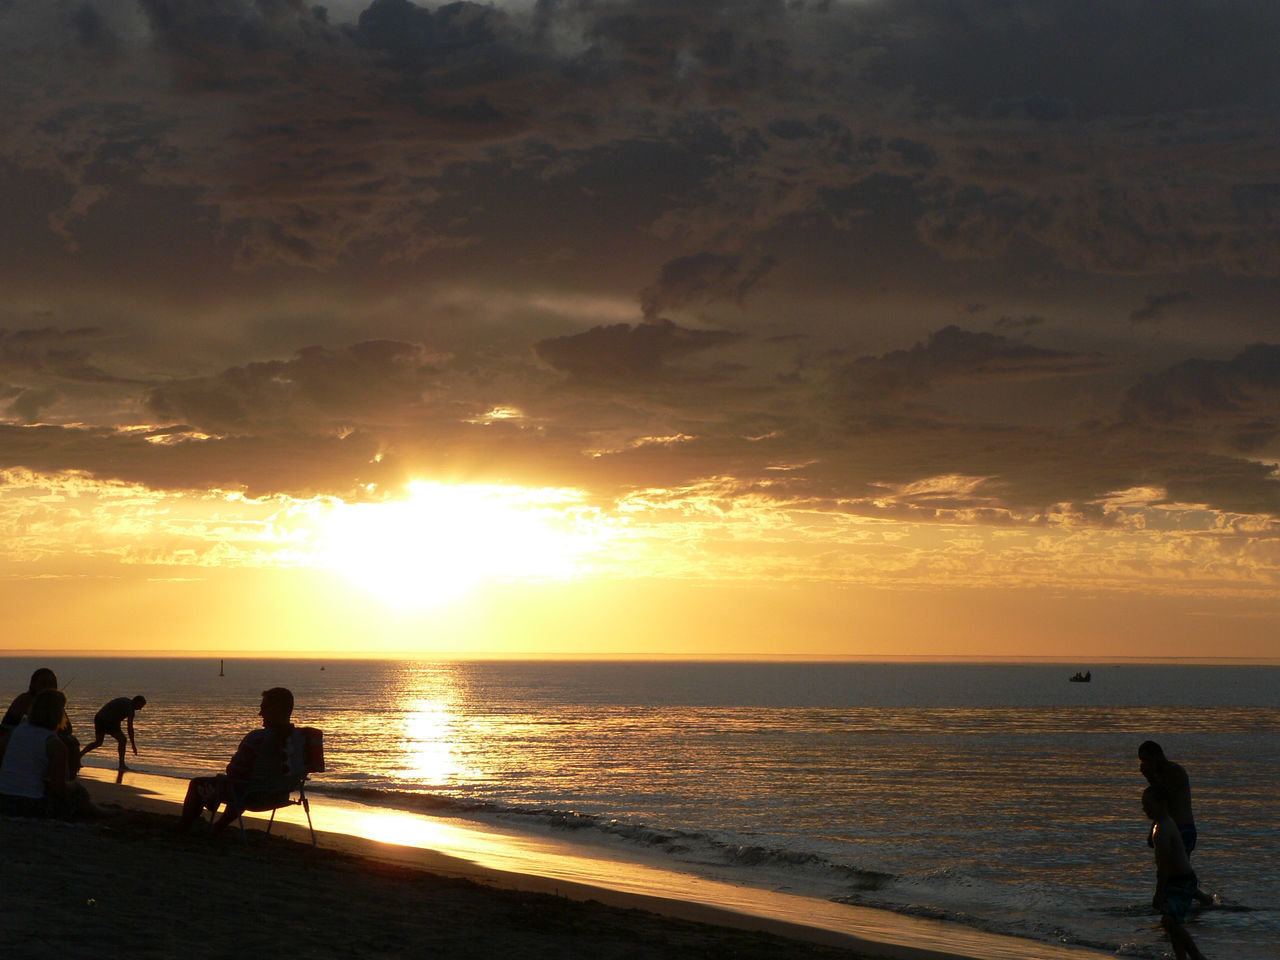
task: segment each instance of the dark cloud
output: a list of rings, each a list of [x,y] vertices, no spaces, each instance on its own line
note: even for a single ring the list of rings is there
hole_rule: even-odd
[[[492,6],[477,3],[457,2],[439,6],[435,11],[403,0],[374,0],[358,18],[357,35],[362,42],[387,54],[398,69],[420,73],[449,58],[474,55],[477,50],[494,45],[504,28],[504,16]]]
[[[694,3],[662,1],[615,4],[544,4],[544,10],[566,13],[565,25],[576,25],[591,46],[575,63],[575,67],[591,66],[593,74],[624,84],[638,103],[673,106],[700,99],[717,106],[737,102],[750,91],[781,91],[800,80],[794,53],[790,50],[787,6],[779,0],[754,0],[744,3],[704,0]]]
[[[40,420],[40,411],[55,403],[59,397],[59,391],[54,388],[22,390],[5,409],[6,414],[25,423],[32,423]]]
[[[114,375],[91,362],[91,346],[109,338],[110,334],[102,328],[65,329],[52,327],[0,331],[0,366],[11,378],[42,382],[46,381],[109,384],[127,384],[135,381]],[[37,389],[30,396],[43,398],[38,401],[40,406],[48,405],[56,394],[44,389]],[[24,409],[29,410],[34,400],[27,400]]]
[[[660,375],[669,361],[735,342],[742,335],[730,332],[686,329],[668,320],[636,325],[621,324],[595,327],[585,333],[543,340],[534,345],[535,354],[544,362],[580,382],[609,382],[648,379]]]
[[[433,357],[416,344],[371,340],[338,351],[315,346],[300,350],[292,360],[259,362],[229,369],[215,377],[166,382],[149,389],[147,404],[156,415],[169,421],[186,423],[217,433],[241,434],[250,431],[320,433],[349,430],[360,424],[388,425],[401,422],[420,403],[434,376]]]
[[[1132,312],[1129,319],[1133,323],[1148,323],[1157,322],[1163,318],[1171,307],[1192,302],[1194,298],[1190,291],[1179,291],[1164,294],[1148,296],[1145,306]]]
[[[662,312],[723,300],[740,305],[748,293],[778,262],[771,256],[724,255],[706,252],[671,260],[663,266],[658,280],[641,292],[641,309],[647,322],[657,321]]]
[[[112,24],[90,3],[79,4],[71,15],[72,21],[77,38],[82,46],[105,57],[114,57],[120,50],[120,40]]]
[[[1256,462],[1276,435],[1274,347],[1256,346],[1228,361],[1189,360],[1138,382],[1123,368],[1140,333],[1115,320],[1156,323],[1175,309],[1225,356],[1266,334],[1242,303],[1272,303],[1280,265],[1280,71],[1274,2],[914,0],[842,3],[545,0],[532,7],[375,0],[348,24],[292,0],[143,0],[138,16],[117,5],[0,4],[0,112],[5,116],[0,217],[8,280],[25,283],[5,316],[30,316],[95,270],[59,326],[0,334],[0,394],[12,419],[97,424],[103,429],[6,429],[10,463],[175,484],[244,484],[260,490],[347,489],[384,452],[422,472],[438,470],[674,486],[729,472],[758,487],[839,499],[937,476],[985,477],[979,495],[939,494],[949,509],[985,509],[983,497],[1032,510],[1152,483],[1216,504],[1267,504],[1267,470]],[[143,440],[105,427],[159,421],[193,428]],[[980,301],[993,333],[943,326]],[[1219,289],[1238,297],[1231,331],[1218,324]],[[1209,355],[1168,329],[1170,358]],[[523,411],[507,423],[472,423],[501,403]],[[693,326],[724,324],[724,304],[747,335]]]
[[[967,331],[956,326],[949,326],[932,334],[926,342],[917,344],[909,350],[898,350],[879,356],[863,356],[845,365],[835,373],[835,389],[840,398],[867,403],[891,402],[904,398],[914,398],[949,382],[1021,380],[1096,370],[1103,365],[1103,358],[1036,347],[995,334]]]
[[[1001,331],[1028,331],[1042,325],[1046,322],[1045,318],[1033,315],[1019,317],[1003,316],[997,319],[993,324],[994,328]]]
[[[188,80],[200,76],[212,81],[221,69],[209,60],[218,51],[237,51],[249,55],[259,55],[269,51],[289,49],[297,42],[296,31],[300,25],[315,19],[314,11],[299,0],[207,0],[197,3],[186,0],[139,0],[139,6],[146,14],[155,37],[169,52],[181,55],[189,67],[203,61],[208,71],[188,74]]]
[[[1255,421],[1260,417],[1269,417],[1274,429],[1280,425],[1280,346],[1269,344],[1254,344],[1227,361],[1190,359],[1158,373],[1145,376],[1126,393],[1126,409],[1132,417],[1158,424],[1177,424],[1207,419],[1223,422]],[[1258,424],[1253,422],[1250,429],[1256,431]]]
[[[1004,118],[1020,116],[1043,122],[1055,122],[1064,120],[1072,116],[1075,111],[1074,103],[1066,99],[1047,97],[1041,94],[1033,94],[1016,100],[996,100],[989,104],[986,110],[986,115],[995,118]]]
[[[479,167],[544,181],[638,142],[676,143],[704,168],[699,181],[673,194],[658,186],[662,171],[616,169],[617,194],[656,194],[664,206],[645,222],[616,225],[679,238],[685,250],[730,257],[746,248],[784,259],[761,243],[776,228],[821,211],[842,227],[875,207],[843,203],[896,176],[918,216],[919,236],[949,257],[997,257],[1024,239],[1043,245],[1069,268],[1139,273],[1200,264],[1246,274],[1280,274],[1274,152],[1277,27],[1264,0],[1213,7],[1177,0],[1174,14],[1150,0],[1123,9],[1099,2],[1011,5],[993,0],[892,0],[877,4],[697,3],[541,3],[531,15],[464,1],[432,7],[403,0],[374,0],[353,25],[333,24],[302,2],[143,0],[152,42],[118,71],[80,62],[62,73],[84,87],[73,111],[60,96],[4,104],[14,118],[5,153],[20,166],[57,171],[77,192],[49,221],[73,239],[79,219],[127,179],[195,191],[201,204],[214,209],[244,268],[280,264],[328,269],[367,251],[410,259],[490,239],[471,235],[438,203]],[[101,14],[77,14],[77,45],[93,44],[121,30]],[[34,57],[17,89],[44,89]]]
[[[1090,116],[1249,107],[1271,109],[1280,103],[1280,64],[1273,55],[1280,32],[1269,0],[1237,0],[1224,4],[1207,4],[1194,0],[1135,0],[1120,6],[1101,0],[1012,4],[997,0],[888,0],[882,3],[854,5],[848,15],[854,37],[863,42],[877,41],[881,49],[868,73],[890,88],[911,85],[928,98],[974,116],[1001,104],[1028,103],[1047,120],[1059,120],[1064,109]]]
[[[382,446],[377,439],[358,433],[343,438],[306,436],[236,437],[215,440],[185,439],[181,433],[124,434],[106,429],[48,426],[17,427],[0,425],[0,465],[46,473],[69,471],[85,472],[99,479],[136,483],[160,490],[244,490],[249,496],[336,494],[355,496],[361,483],[383,483],[390,486],[403,480],[395,460],[377,458]]]

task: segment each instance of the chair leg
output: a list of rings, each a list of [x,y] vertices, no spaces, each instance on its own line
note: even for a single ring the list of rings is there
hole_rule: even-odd
[[[266,832],[268,836],[271,834],[271,830],[274,824],[274,819],[276,811],[274,808],[271,811],[271,815],[269,821],[268,827]]]
[[[306,814],[313,847],[318,846],[316,836],[309,810],[309,802],[304,794],[301,799],[301,803]]]

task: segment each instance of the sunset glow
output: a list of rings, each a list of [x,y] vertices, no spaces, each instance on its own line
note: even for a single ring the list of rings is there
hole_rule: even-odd
[[[567,509],[579,507],[580,494],[573,491],[415,482],[409,486],[409,498],[399,501],[334,505],[322,520],[318,538],[317,560],[395,607],[405,609],[424,607],[455,598],[483,580],[564,580],[582,571],[592,552],[602,549],[607,539],[604,529]]]

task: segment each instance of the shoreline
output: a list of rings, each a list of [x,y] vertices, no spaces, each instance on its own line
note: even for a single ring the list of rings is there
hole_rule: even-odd
[[[270,862],[281,849],[289,852],[280,861],[316,880],[325,870],[333,873],[321,888],[349,886],[351,874],[362,878],[353,894],[357,901],[366,893],[396,899],[376,878],[388,874],[428,882],[465,884],[478,896],[514,898],[542,915],[579,916],[579,923],[602,923],[618,935],[652,936],[654,924],[672,936],[689,937],[689,923],[700,930],[693,939],[720,937],[723,941],[709,956],[747,956],[748,945],[786,941],[786,955],[896,960],[1083,960],[1110,955],[1096,951],[984,933],[961,925],[711,882],[635,864],[602,859],[574,860],[567,845],[496,833],[471,824],[460,827],[420,815],[366,810],[363,821],[328,796],[312,795],[312,810],[320,846],[313,850],[304,815],[296,808],[281,813],[267,838],[263,821],[247,817],[248,845],[243,844],[235,827],[211,844],[201,825],[188,838],[176,835],[180,780],[129,773],[118,786],[110,770],[90,766],[83,771],[95,802],[121,812],[100,824],[35,826],[51,836],[79,835],[89,871],[111,871],[110,856],[93,846],[127,840],[153,872],[178,874],[175,883],[195,871],[243,857]],[[688,945],[667,945],[667,955],[700,955]],[[538,954],[569,957],[590,951],[562,944],[566,952]],[[414,954],[414,930],[405,928],[403,949]],[[6,846],[13,842],[14,826],[5,824]],[[318,951],[315,956],[343,956],[343,952]],[[520,956],[518,943],[501,948]],[[293,908],[307,915],[310,906],[298,903]],[[583,909],[593,912],[589,922],[578,915]],[[421,826],[426,834],[414,836],[414,826]]]

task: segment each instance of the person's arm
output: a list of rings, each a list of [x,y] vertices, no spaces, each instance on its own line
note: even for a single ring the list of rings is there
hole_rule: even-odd
[[[127,736],[134,755],[137,756],[137,751],[134,732],[134,715],[132,712],[128,715],[127,722]]]
[[[245,736],[226,768],[226,774],[234,779],[246,780],[250,778],[253,772],[261,737],[261,731],[253,731]]]
[[[13,699],[0,724],[7,728],[12,728],[19,724],[29,708],[31,697],[29,693],[24,692]]]
[[[48,771],[46,781],[46,790],[49,795],[59,797],[65,796],[68,788],[68,756],[66,746],[56,734],[51,733],[46,742],[46,753],[48,760]]]

